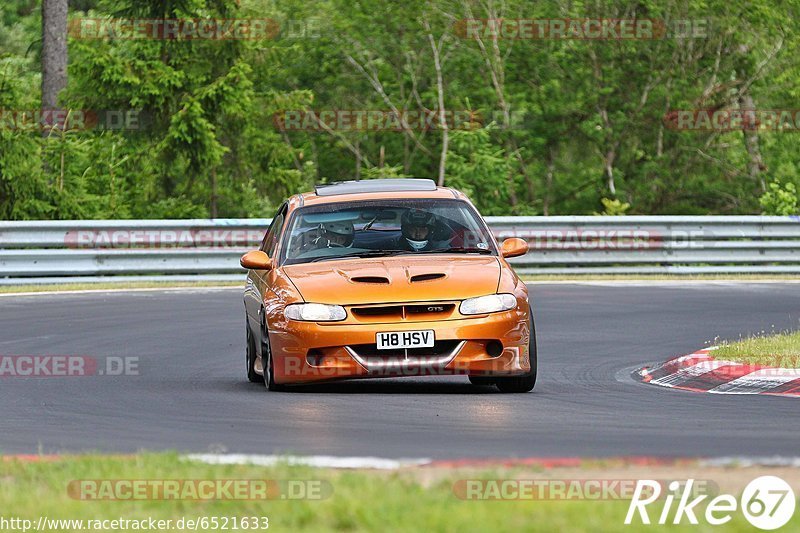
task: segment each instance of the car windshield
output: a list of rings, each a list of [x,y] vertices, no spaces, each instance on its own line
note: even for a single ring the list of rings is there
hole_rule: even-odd
[[[283,264],[293,264],[341,259],[347,257],[375,257],[408,254],[460,253],[496,255],[496,249],[485,225],[470,204],[462,200],[452,199],[402,199],[394,200],[340,202],[300,208],[296,211],[284,236],[282,250]]]

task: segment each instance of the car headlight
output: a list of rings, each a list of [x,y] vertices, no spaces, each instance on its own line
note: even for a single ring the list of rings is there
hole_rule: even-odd
[[[505,311],[515,308],[517,304],[516,296],[510,294],[496,294],[473,298],[462,301],[459,310],[462,315],[469,315],[484,314]]]
[[[340,321],[346,319],[346,311],[342,306],[313,303],[305,303],[301,304],[294,304],[288,305],[285,309],[285,317],[292,320],[301,321],[321,322],[328,321]]]

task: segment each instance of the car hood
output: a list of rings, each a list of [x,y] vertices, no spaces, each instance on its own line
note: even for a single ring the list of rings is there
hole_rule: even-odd
[[[485,256],[440,255],[420,257],[403,256],[369,259],[361,259],[308,263],[285,266],[283,270],[297,288],[306,302],[351,305],[391,302],[414,301],[458,300],[495,293],[499,282],[500,266],[496,256]]]

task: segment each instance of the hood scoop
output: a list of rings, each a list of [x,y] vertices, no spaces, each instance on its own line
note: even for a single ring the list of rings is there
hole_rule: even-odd
[[[380,284],[389,284],[389,279],[385,277],[381,276],[355,276],[350,278],[351,281],[357,283]]]
[[[443,273],[429,273],[425,274],[414,275],[410,277],[410,283],[429,281],[441,279],[447,276]]]

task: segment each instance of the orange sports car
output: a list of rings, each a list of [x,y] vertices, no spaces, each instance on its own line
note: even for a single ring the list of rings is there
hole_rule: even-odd
[[[245,289],[247,377],[252,382],[265,382],[268,390],[282,390],[286,385],[355,378],[464,374],[476,385],[495,385],[503,392],[528,392],[534,387],[538,370],[534,324],[527,289],[505,259],[527,253],[527,242],[513,237],[499,245],[478,212],[464,194],[425,179],[378,179],[318,186],[314,192],[292,196],[279,208],[259,248],[241,257],[241,265],[249,270]]]

